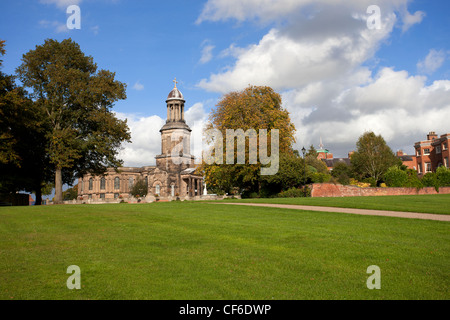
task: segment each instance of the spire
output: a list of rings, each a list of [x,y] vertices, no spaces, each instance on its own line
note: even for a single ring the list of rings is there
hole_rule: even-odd
[[[177,85],[178,81],[176,80],[176,76],[175,79],[173,81],[175,85],[174,84],[174,88],[177,88]]]
[[[320,137],[320,140],[319,149],[324,149],[324,146],[322,141],[322,137]]]

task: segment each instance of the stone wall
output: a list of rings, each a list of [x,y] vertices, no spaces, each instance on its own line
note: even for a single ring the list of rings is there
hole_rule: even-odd
[[[351,185],[346,186],[338,184],[326,183],[316,184],[311,185],[311,197],[340,197],[363,196],[378,196],[401,195],[413,195],[436,194],[450,194],[450,187],[443,187],[439,188],[439,192],[436,191],[434,187],[426,187],[421,189],[411,188],[383,188],[379,187],[375,188],[363,188]]]

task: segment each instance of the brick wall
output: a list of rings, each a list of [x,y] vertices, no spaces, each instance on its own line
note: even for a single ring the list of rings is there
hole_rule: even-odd
[[[363,188],[356,186],[346,186],[338,184],[326,183],[321,184],[313,184],[311,187],[311,197],[339,197],[362,196],[376,196],[399,195],[413,195],[434,194],[450,194],[450,187],[443,187],[439,188],[439,193],[435,189],[434,187],[426,187],[421,189],[411,188]]]

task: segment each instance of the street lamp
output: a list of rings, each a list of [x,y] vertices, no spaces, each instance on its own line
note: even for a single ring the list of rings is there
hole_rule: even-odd
[[[306,159],[305,161],[306,150],[304,146],[301,151],[302,151],[303,157],[303,161],[304,159],[303,164],[304,169],[303,178],[303,189],[304,197],[306,197],[306,188],[305,190],[306,184]]]

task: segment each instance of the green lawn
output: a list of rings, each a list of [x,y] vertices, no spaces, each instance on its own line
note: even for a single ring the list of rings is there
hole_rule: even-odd
[[[238,202],[265,203],[280,204],[305,205],[349,208],[368,209],[413,212],[424,213],[443,214],[450,215],[450,194],[440,194],[438,195],[419,195],[397,196],[383,196],[361,197],[335,197],[323,198],[286,198],[254,199],[232,200],[228,199],[223,201]]]
[[[12,208],[0,208],[0,299],[238,299],[286,300],[309,299],[449,299],[450,236],[448,222],[354,215],[338,213],[323,213],[270,208],[239,207],[197,202],[172,202],[172,203],[32,207]],[[81,290],[68,290],[65,284],[69,276],[66,271],[71,264],[81,268]],[[381,268],[381,290],[368,290],[365,284],[369,276],[366,271],[372,264]]]

